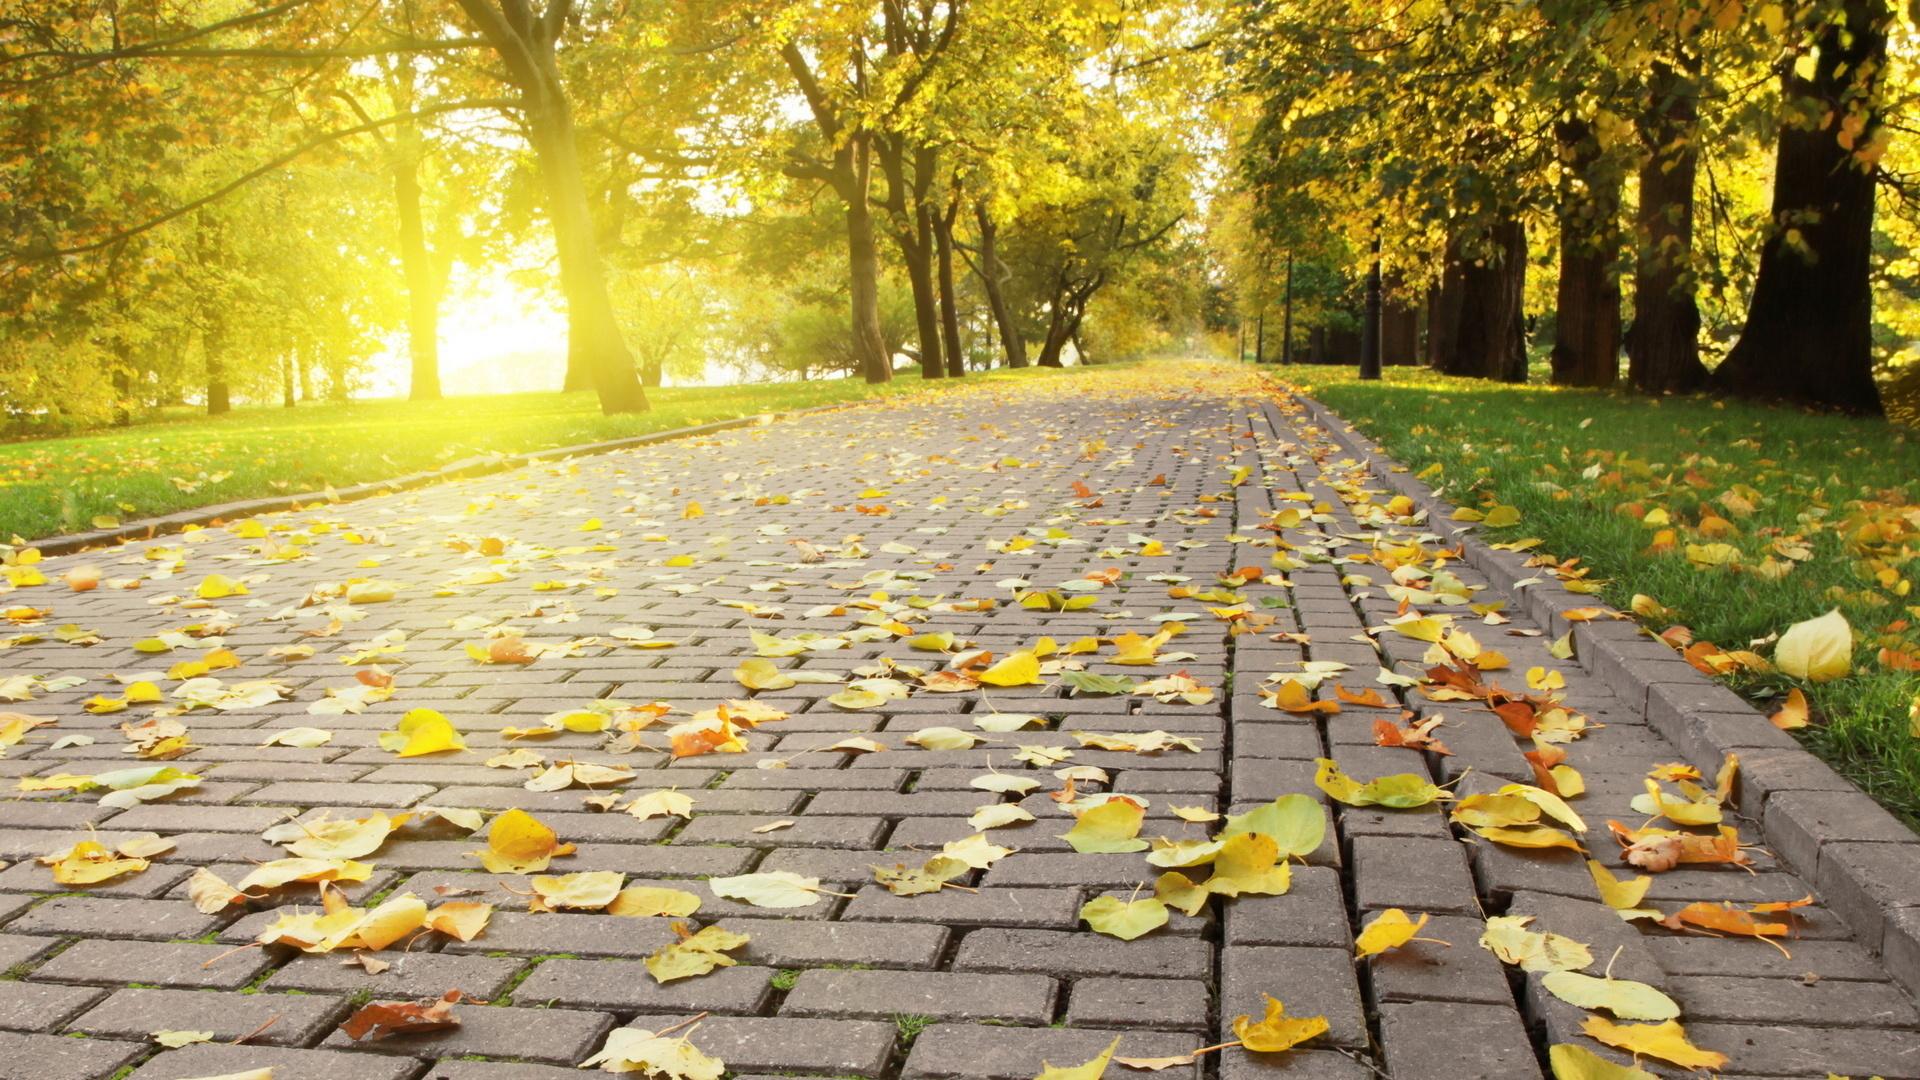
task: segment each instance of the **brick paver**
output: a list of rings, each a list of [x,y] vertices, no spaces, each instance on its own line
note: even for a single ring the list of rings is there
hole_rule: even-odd
[[[225,646],[241,661],[213,678],[280,682],[289,700],[183,715],[196,747],[170,764],[205,777],[201,785],[129,810],[100,807],[95,793],[26,792],[0,812],[0,1076],[183,1078],[272,1066],[276,1077],[549,1077],[595,1052],[615,1027],[661,1028],[707,1012],[690,1037],[736,1074],[1009,1079],[1087,1060],[1123,1032],[1122,1056],[1167,1057],[1223,1038],[1268,995],[1330,1022],[1327,1035],[1285,1056],[1225,1050],[1160,1077],[1524,1077],[1542,1074],[1541,1045],[1567,1040],[1624,1061],[1578,1031],[1585,1015],[1475,945],[1488,917],[1509,912],[1586,943],[1615,976],[1653,982],[1676,1000],[1696,1044],[1729,1054],[1728,1076],[1920,1075],[1920,1013],[1882,963],[1920,962],[1912,836],[1734,704],[1676,673],[1670,650],[1606,626],[1611,651],[1589,671],[1548,652],[1566,622],[1540,623],[1465,562],[1432,554],[1481,540],[1391,507],[1378,477],[1242,373],[1198,365],[1170,365],[819,414],[703,437],[48,560],[0,605],[47,609],[0,657],[0,674],[86,679],[5,707],[59,720],[6,749],[7,776],[99,773],[132,765],[117,727],[155,708],[89,713],[86,701],[125,693],[113,674],[149,673],[167,695],[182,684],[165,669]],[[1411,566],[1456,577],[1496,618],[1430,602],[1510,660],[1493,678],[1517,686],[1531,666],[1561,673],[1566,703],[1601,726],[1566,747],[1585,779],[1586,848],[1617,875],[1629,874],[1603,823],[1645,821],[1627,806],[1654,764],[1688,761],[1711,775],[1713,747],[1743,747],[1740,785],[1768,820],[1731,819],[1755,850],[1755,870],[1687,865],[1655,877],[1647,904],[1817,897],[1785,944],[1677,933],[1615,916],[1576,853],[1502,848],[1459,830],[1440,806],[1393,811],[1334,804],[1314,787],[1315,758],[1332,757],[1356,780],[1413,771],[1472,794],[1534,779],[1522,742],[1485,708],[1376,682],[1380,668],[1420,678],[1427,644],[1376,629],[1402,612],[1388,549],[1420,548]],[[702,896],[695,917],[750,936],[734,967],[659,986],[639,961],[676,937],[670,919],[527,912],[528,878],[478,869],[484,832],[416,818],[367,856],[371,877],[342,891],[359,905],[399,893],[497,904],[490,928],[469,943],[432,933],[389,949],[379,974],[278,946],[234,951],[315,888],[295,885],[210,916],[193,910],[184,882],[201,865],[232,881],[283,851],[257,835],[275,823],[420,808],[528,809],[578,848],[549,871],[604,870]],[[1281,895],[1228,898],[1130,943],[1091,933],[1077,912],[1093,896],[1148,894],[1159,871],[1137,854],[1075,853],[1056,771],[1068,769],[1078,796],[1124,793],[1147,803],[1145,836],[1203,837],[1173,807],[1239,812],[1296,792],[1323,803],[1333,828]],[[1005,656],[1050,638],[1090,674],[1156,678],[1182,671],[1215,695],[1201,704],[1033,686],[913,695],[856,710],[828,701],[849,680],[940,668],[949,658],[907,643],[924,632]],[[695,800],[692,820],[601,812],[580,787],[532,792],[527,771],[484,764],[510,749],[637,770],[625,793],[675,787]],[[1016,852],[932,895],[896,897],[873,882],[872,866],[918,863],[972,832],[967,815],[1005,801],[1037,818],[986,834]],[[455,990],[489,1001],[458,1006],[459,1029],[356,1045],[337,1026],[360,1003]],[[146,870],[89,887],[60,887],[36,859],[89,837],[109,843],[152,831],[177,842]],[[583,731],[515,741],[501,732],[608,698],[678,710],[631,749]],[[663,726],[747,696],[788,714],[746,734],[746,752],[669,758]],[[1378,688],[1390,704],[1315,716],[1263,704],[1263,679],[1334,664],[1345,689]],[[804,909],[767,909],[714,897],[703,878],[778,869],[818,877],[833,894]],[[775,670],[834,679],[747,694],[732,674],[762,633],[786,637],[851,634],[847,647],[769,659]],[[411,708],[445,712],[468,750],[400,759],[377,742]],[[1356,964],[1351,943],[1360,923],[1393,906],[1434,916],[1418,943]],[[309,709],[371,668],[341,661],[380,648],[392,695],[340,716]],[[1372,723],[1437,716],[1452,757],[1376,746]],[[465,648],[504,625],[553,650],[525,665],[477,663]],[[1177,624],[1160,664],[1117,666],[1113,637]],[[1137,736],[1160,730],[1199,745],[1150,753],[1082,746],[1074,732]],[[965,750],[910,744],[931,728],[958,728],[986,740]],[[269,735],[302,726],[333,733],[321,747],[262,746]],[[162,1051],[151,1031],[212,1030],[219,1042]],[[350,602],[340,591],[352,581],[398,584],[392,601]],[[245,582],[246,594],[199,600],[195,588],[212,573]],[[59,575],[97,565],[106,585],[73,593]],[[1038,718],[1012,735],[977,726],[995,712]],[[1875,941],[1849,930],[1872,905],[1890,910]],[[68,646],[52,632],[68,622],[97,632],[101,645]],[[135,641],[184,632],[170,652],[137,652]],[[1266,569],[1263,581],[1221,583],[1241,566]],[[856,736],[885,750],[834,748]]]

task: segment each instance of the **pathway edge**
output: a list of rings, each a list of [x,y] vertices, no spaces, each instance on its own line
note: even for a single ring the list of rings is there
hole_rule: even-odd
[[[1521,587],[1521,580],[1538,577],[1519,553],[1495,551],[1475,533],[1465,534],[1466,562],[1495,582],[1551,634],[1573,633],[1576,662],[1638,708],[1647,722],[1709,773],[1728,752],[1741,757],[1739,812],[1754,822],[1772,851],[1811,884],[1865,945],[1879,952],[1889,972],[1910,992],[1920,997],[1920,897],[1899,895],[1899,883],[1920,869],[1920,836],[1730,690],[1692,668],[1630,618],[1569,622],[1563,613],[1581,607],[1614,608],[1592,597],[1573,594],[1551,580]],[[1456,509],[1363,433],[1319,401],[1268,376],[1277,390],[1302,404],[1313,423],[1348,451],[1367,460],[1374,476],[1425,511],[1437,529]]]
[[[16,546],[37,549],[44,556],[61,556],[111,544],[151,539],[224,520],[350,502],[460,479],[468,479],[507,471],[543,461],[601,454],[635,447],[771,423],[805,415],[861,406],[869,402],[863,400],[752,414],[718,421],[601,441],[507,454],[470,456],[437,468],[335,489],[230,501],[126,522],[112,528],[51,535]]]

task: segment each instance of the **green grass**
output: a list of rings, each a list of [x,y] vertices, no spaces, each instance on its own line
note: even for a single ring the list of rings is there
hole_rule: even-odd
[[[598,441],[769,412],[929,391],[949,386],[1070,377],[1104,368],[1001,371],[928,384],[912,374],[876,388],[854,379],[650,391],[652,411],[636,415],[603,417],[592,393],[547,393],[451,398],[430,404],[391,400],[281,407],[244,407],[216,419],[168,409],[133,427],[0,444],[0,538],[35,539],[89,528],[96,519],[133,519],[236,500],[338,488],[433,469],[473,455],[515,453]]]
[[[1296,366],[1277,374],[1332,408],[1460,506],[1507,503],[1522,512],[1520,525],[1490,533],[1500,539],[1541,538],[1540,551],[1575,559],[1607,583],[1598,595],[1623,610],[1641,593],[1672,609],[1674,616],[1647,622],[1657,632],[1676,622],[1724,649],[1749,649],[1771,656],[1771,635],[1838,606],[1856,632],[1852,676],[1805,689],[1814,706],[1814,723],[1797,734],[1810,748],[1911,824],[1920,823],[1920,745],[1908,715],[1920,693],[1920,672],[1893,670],[1878,658],[1882,648],[1920,657],[1920,590],[1912,587],[1920,557],[1920,435],[1880,422],[1693,397],[1663,398],[1452,378],[1415,368],[1389,368],[1382,383],[1360,383],[1351,369]],[[1781,674],[1736,675],[1729,683],[1770,713],[1793,683]],[[1738,568],[1705,568],[1689,562],[1685,548],[1717,541],[1739,549]],[[1672,552],[1651,551],[1658,530],[1641,519],[1656,508],[1668,512],[1678,541]],[[1738,484],[1755,509],[1743,516],[1720,500]],[[1731,524],[1733,532],[1717,538],[1699,534],[1708,514]],[[1804,561],[1783,557],[1772,545],[1798,541],[1812,551]],[[1789,571],[1774,581],[1758,571],[1769,556]]]

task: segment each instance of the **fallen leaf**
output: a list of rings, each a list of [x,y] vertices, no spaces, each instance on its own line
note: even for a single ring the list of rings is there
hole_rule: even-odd
[[[1564,1001],[1584,1009],[1606,1009],[1622,1020],[1656,1021],[1676,1019],[1680,1014],[1679,1005],[1655,987],[1645,983],[1608,977],[1597,978],[1569,970],[1556,970],[1546,974],[1541,982],[1544,988]]]
[[[1069,832],[1060,836],[1078,853],[1119,853],[1143,851],[1149,847],[1148,842],[1137,837],[1145,816],[1145,808],[1140,804],[1124,797],[1115,797],[1081,812],[1075,824]]]
[[[1254,1023],[1249,1016],[1243,1015],[1236,1018],[1232,1026],[1234,1033],[1247,1050],[1264,1053],[1282,1052],[1327,1032],[1330,1026],[1324,1016],[1304,1017],[1287,1017],[1282,1002],[1269,995],[1266,999],[1266,1014],[1259,1022]]]
[[[1403,946],[1414,939],[1430,920],[1430,915],[1422,913],[1417,921],[1409,919],[1406,912],[1398,908],[1391,908],[1380,912],[1365,924],[1355,941],[1356,959],[1369,957]]]
[[[716,896],[768,908],[800,908],[817,903],[820,897],[820,880],[785,871],[771,871],[737,876],[708,878],[707,883]]]
[[[694,933],[689,931],[685,924],[676,923],[673,929],[680,939],[657,950],[646,959],[646,967],[657,983],[661,984],[705,974],[719,967],[734,966],[738,961],[725,955],[726,951],[744,947],[749,941],[748,935],[731,932],[712,924]]]
[[[1818,683],[1846,676],[1851,672],[1852,631],[1845,617],[1836,609],[1820,617],[1791,625],[1775,643],[1774,662],[1782,672],[1792,677]]]
[[[516,808],[507,810],[494,818],[489,829],[487,850],[473,853],[479,857],[484,867],[493,873],[522,874],[535,873],[548,868],[552,857],[571,853],[573,845],[559,843],[553,830],[526,812]]]
[[[694,1047],[688,1036],[668,1037],[641,1028],[617,1028],[609,1033],[601,1049],[580,1064],[581,1068],[597,1066],[603,1071],[614,1073],[642,1073],[667,1080],[720,1080],[726,1070],[724,1063]]]
[[[1688,1069],[1720,1069],[1729,1059],[1722,1053],[1700,1049],[1689,1042],[1681,1023],[1671,1020],[1656,1024],[1617,1024],[1602,1017],[1590,1016],[1582,1023],[1582,1032],[1604,1044],[1628,1051],[1634,1054],[1654,1057]]]
[[[452,1014],[452,1008],[466,997],[460,990],[451,990],[438,999],[428,999],[411,1003],[369,1003],[343,1021],[340,1030],[354,1041],[373,1041],[394,1036],[442,1030],[460,1026],[460,1020]]]
[[[1554,1080],[1659,1080],[1653,1074],[1631,1066],[1621,1065],[1603,1058],[1584,1048],[1573,1044],[1555,1044],[1549,1048],[1549,1060]]]
[[[1167,907],[1161,900],[1151,897],[1122,901],[1116,897],[1103,895],[1085,903],[1079,910],[1079,918],[1084,921],[1096,932],[1127,941],[1131,941],[1166,924],[1170,918]]]

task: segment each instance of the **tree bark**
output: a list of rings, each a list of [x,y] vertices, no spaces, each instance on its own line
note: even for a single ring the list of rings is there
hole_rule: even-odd
[[[1287,258],[1287,266],[1284,290],[1282,338],[1282,350],[1281,363],[1290,365],[1293,361],[1293,282],[1294,260],[1293,253],[1289,250]]]
[[[962,348],[959,325],[958,300],[954,271],[952,229],[960,205],[957,198],[950,202],[945,212],[935,217],[935,234],[942,337],[948,376],[957,378],[966,375],[966,357]]]
[[[290,352],[282,356],[281,364],[283,408],[292,408],[296,406],[295,388],[293,370],[295,359],[293,354]]]
[[[836,172],[846,186],[842,193],[846,206],[849,261],[849,285],[854,363],[869,384],[888,382],[892,376],[892,359],[879,316],[879,263],[868,193],[871,185],[871,153],[868,134],[856,131],[836,152]]]
[[[1001,287],[1003,268],[997,257],[997,226],[993,221],[983,201],[975,206],[976,223],[980,234],[979,263],[974,268],[987,297],[990,311],[1000,335],[1007,367],[1016,369],[1030,366],[1025,342]]]
[[[1383,364],[1390,366],[1409,366],[1419,363],[1418,346],[1418,332],[1419,314],[1417,308],[1406,301],[1404,281],[1396,274],[1386,287],[1387,297],[1384,304],[1381,328],[1381,351]]]
[[[216,329],[209,329],[202,333],[202,345],[206,378],[206,411],[209,416],[222,415],[231,412],[230,388],[228,384],[224,359],[224,333]]]
[[[1516,219],[1506,219],[1493,224],[1485,240],[1485,250],[1479,258],[1460,257],[1457,266],[1459,297],[1458,320],[1451,328],[1451,343],[1443,342],[1438,369],[1445,373],[1523,383],[1526,378],[1525,335],[1523,321],[1523,299],[1526,263],[1525,227]]]
[[[1696,279],[1691,267],[1695,182],[1698,162],[1696,86],[1692,75],[1663,62],[1654,64],[1649,79],[1649,108],[1640,121],[1640,134],[1650,153],[1639,174],[1640,199],[1636,217],[1635,318],[1626,335],[1630,384],[1646,393],[1692,392],[1704,386],[1709,375],[1699,358],[1700,317],[1694,294]]]
[[[1615,267],[1621,241],[1617,222],[1620,208],[1619,182],[1602,164],[1600,148],[1587,122],[1566,118],[1555,127],[1563,164],[1558,207],[1560,267],[1556,296],[1556,334],[1550,357],[1553,384],[1584,387],[1610,387],[1617,381],[1621,331],[1621,297]]]
[[[1367,381],[1378,381],[1382,375],[1381,339],[1382,321],[1382,280],[1378,231],[1380,223],[1375,221],[1375,234],[1371,242],[1371,260],[1365,282],[1358,377]]]
[[[558,77],[555,71],[553,90],[544,101],[529,103],[528,121],[548,200],[560,265],[562,287],[568,306],[570,355],[577,355],[599,398],[604,415],[645,411],[649,406],[630,352],[615,317],[598,248],[576,146],[570,108],[558,91]]]
[[[456,2],[499,57],[521,95],[525,121],[547,199],[569,319],[569,353],[590,376],[605,415],[644,411],[649,406],[613,311],[582,173],[571,110],[555,55],[555,46],[572,12],[572,0],[549,0],[539,13],[518,0],[468,0]]]
[[[1739,396],[1784,399],[1864,414],[1880,415],[1883,407],[1872,374],[1870,259],[1875,180],[1869,151],[1881,126],[1879,91],[1886,59],[1889,12],[1883,0],[1847,0],[1819,36],[1817,62],[1812,79],[1802,79],[1790,68],[1783,76],[1784,122],[1778,139],[1772,208],[1773,228],[1765,242],[1742,336],[1712,377],[1714,387]]]
[[[909,281],[915,311],[918,354],[923,379],[937,379],[944,376],[938,295],[935,280],[935,248],[933,215],[926,196],[932,165],[932,151],[921,149],[912,151],[912,177],[908,178],[908,149],[905,135],[881,136],[874,146],[887,180],[886,206]]]
[[[1425,358],[1427,365],[1438,371],[1445,372],[1457,346],[1456,342],[1464,297],[1463,284],[1463,270],[1455,243],[1450,241],[1445,252],[1439,280],[1430,286],[1428,300],[1428,327]]]
[[[413,400],[436,400],[442,397],[438,349],[439,278],[427,245],[418,172],[420,163],[419,134],[410,123],[396,132],[391,153],[402,268],[408,295],[408,342],[411,365],[409,398]]]

